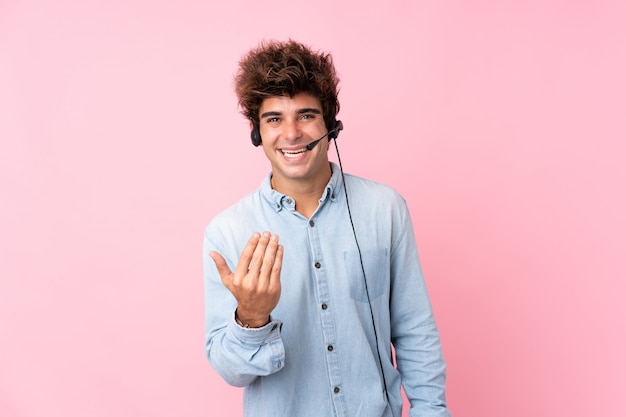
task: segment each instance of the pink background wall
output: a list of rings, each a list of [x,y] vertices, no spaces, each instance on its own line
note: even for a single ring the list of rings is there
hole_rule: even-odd
[[[411,208],[422,259],[449,365],[449,403],[455,417],[626,416],[625,219],[626,6],[621,1],[475,1],[299,2],[179,1],[2,1],[0,12],[0,417],[239,416],[241,391],[224,384],[204,359],[201,242],[203,228],[213,215],[256,187],[269,168],[261,152],[249,144],[247,122],[238,114],[231,81],[240,55],[263,38],[294,38],[333,53],[342,79],[340,116],[346,127],[338,141],[346,171],[388,183],[403,193]]]

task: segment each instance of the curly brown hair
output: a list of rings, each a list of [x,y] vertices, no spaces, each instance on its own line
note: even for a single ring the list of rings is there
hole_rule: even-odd
[[[339,109],[338,94],[338,87],[339,79],[336,73],[331,55],[323,52],[315,52],[309,47],[290,39],[285,42],[272,40],[263,42],[256,48],[252,49],[240,60],[238,73],[235,77],[235,88],[242,114],[250,120],[255,126],[259,124],[259,110],[264,99],[273,96],[285,96],[292,97],[299,93],[308,93],[320,99],[324,119],[327,129],[331,129]]]

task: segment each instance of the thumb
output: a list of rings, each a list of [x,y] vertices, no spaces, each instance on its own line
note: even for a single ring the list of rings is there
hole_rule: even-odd
[[[232,273],[225,260],[223,256],[219,253],[215,251],[210,251],[209,255],[214,262],[218,272],[222,280],[225,281]]]

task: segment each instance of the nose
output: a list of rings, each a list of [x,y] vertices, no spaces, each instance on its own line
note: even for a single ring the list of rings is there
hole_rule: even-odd
[[[297,120],[284,120],[282,126],[282,134],[285,139],[292,141],[298,139],[301,135],[301,131],[299,126]]]

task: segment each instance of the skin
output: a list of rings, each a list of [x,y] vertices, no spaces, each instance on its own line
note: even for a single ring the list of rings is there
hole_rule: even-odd
[[[308,94],[300,93],[291,98],[283,96],[271,97],[264,100],[259,110],[261,136],[263,149],[272,167],[272,187],[282,193],[289,195],[296,200],[296,209],[308,218],[317,207],[319,199],[332,174],[327,153],[329,140],[322,140],[310,151],[304,151],[306,145],[322,137],[327,131],[323,118],[321,104],[318,98]],[[284,154],[289,151],[292,157]]]
[[[273,235],[266,231],[262,234],[254,233],[250,238],[243,250],[235,270],[231,271],[222,255],[214,251],[210,253],[219,273],[223,283],[235,297],[238,303],[237,312],[237,318],[243,323],[252,328],[261,327],[268,323],[270,313],[276,306],[279,300],[281,291],[280,276],[283,254],[283,246],[278,244],[278,235]]]
[[[308,218],[315,212],[324,189],[332,174],[327,154],[328,140],[322,140],[310,151],[305,150],[306,145],[322,137],[327,131],[323,118],[321,104],[318,98],[301,92],[293,97],[277,96],[265,98],[259,110],[260,128],[263,150],[272,167],[272,187],[279,192],[289,195],[296,200],[296,210]],[[281,291],[280,276],[284,249],[276,235],[266,231],[253,234],[242,251],[235,270],[231,271],[222,255],[214,251],[210,253],[224,285],[231,291],[238,304],[236,314],[239,321],[252,328],[261,327],[268,323],[270,315],[278,303]]]

